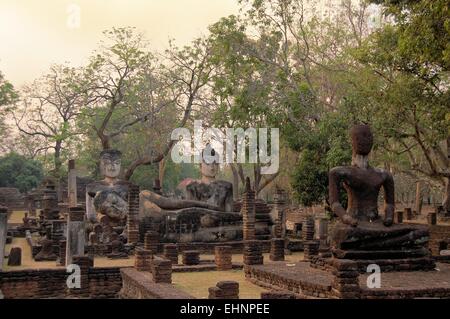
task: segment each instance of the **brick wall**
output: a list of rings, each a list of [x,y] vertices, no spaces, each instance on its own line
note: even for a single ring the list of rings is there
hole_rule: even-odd
[[[448,241],[450,238],[450,225],[429,225],[430,232],[430,236],[429,247],[431,250],[433,255],[438,256],[440,251],[439,249],[441,241]]]
[[[32,298],[36,299],[53,298],[64,298],[68,295],[66,282],[68,274],[65,269],[37,269],[35,270],[25,270],[4,272],[0,272],[0,287],[5,299],[25,299]],[[88,272],[89,284],[89,298],[116,298],[122,286],[122,280],[119,267],[109,267],[107,268],[90,268]]]
[[[123,281],[123,287],[119,294],[120,298],[127,299],[194,299],[193,297],[186,293],[175,288],[172,284],[166,283],[153,283],[151,272],[143,271],[138,271],[133,268],[123,268],[121,270]]]

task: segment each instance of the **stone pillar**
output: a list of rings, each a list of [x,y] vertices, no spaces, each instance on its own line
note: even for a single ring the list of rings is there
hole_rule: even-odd
[[[304,260],[307,261],[311,260],[312,255],[313,256],[317,256],[319,252],[319,242],[315,241],[306,241],[303,243],[304,247]]]
[[[22,256],[22,249],[19,247],[12,247],[9,254],[8,261],[8,266],[21,266]]]
[[[358,278],[359,274],[356,262],[349,260],[344,260],[334,259],[332,263],[333,270],[332,272],[334,279],[332,283],[331,290],[334,295],[339,298],[346,299],[354,299],[359,298],[360,294],[360,290]]]
[[[65,266],[66,264],[66,255],[67,241],[65,240],[61,240],[59,243],[59,255],[58,264],[61,266]]]
[[[261,242],[257,240],[249,240],[244,242],[244,255],[243,257],[244,265],[254,265],[263,264],[263,258]]]
[[[427,217],[427,221],[429,225],[436,225],[437,223],[437,216],[436,212],[430,212],[432,213],[428,213]]]
[[[200,262],[200,255],[199,251],[195,250],[187,250],[182,252],[182,263],[185,265],[198,265]]]
[[[73,256],[84,256],[85,242],[85,224],[84,220],[85,214],[85,209],[82,207],[70,207],[69,210],[67,224],[66,252],[66,265],[72,264]]]
[[[270,260],[273,261],[284,261],[285,258],[284,253],[284,249],[285,243],[284,239],[280,238],[274,238],[271,240],[270,255]]]
[[[136,248],[135,253],[135,265],[136,270],[141,271],[151,271],[152,255],[151,251],[140,248]]]
[[[406,216],[406,220],[411,220],[413,219],[413,215],[412,210],[411,208],[404,208],[404,215]]]
[[[89,283],[89,268],[93,266],[93,259],[87,256],[81,256],[74,255],[72,258],[72,264],[77,264],[80,268],[80,288],[68,288],[69,294],[74,296],[87,298],[90,294]],[[84,215],[84,210],[83,213]]]
[[[152,262],[152,269],[153,281],[156,283],[172,283],[172,263],[170,260],[159,258],[155,258]]]
[[[326,241],[328,238],[328,220],[324,218],[321,218],[319,221],[319,231],[318,229],[319,235],[319,239],[322,241]]]
[[[209,293],[208,299],[239,299],[239,283],[235,281],[221,281],[217,283],[215,287],[211,287],[208,289]]]
[[[255,192],[251,189],[250,184],[250,179],[247,177],[246,181],[245,192],[243,195],[242,206],[241,210],[243,221],[243,240],[255,240],[255,224],[256,220],[255,211]]]
[[[159,233],[155,231],[147,231],[144,238],[144,249],[152,252],[152,254],[157,254],[159,241]]]
[[[221,271],[226,270],[231,270],[232,268],[232,247],[230,246],[215,246],[215,262],[217,269],[217,270]]]
[[[302,227],[302,239],[305,241],[310,241],[314,240],[314,231],[315,225],[314,218],[310,216],[306,216],[308,217],[305,217]]]
[[[8,208],[3,206],[0,206],[0,272],[3,268],[4,258],[5,253],[5,249],[7,233],[7,219],[8,213],[7,215]]]
[[[77,173],[75,167],[75,161],[76,160],[73,159],[69,160],[68,169],[69,167],[68,176],[68,202],[69,208],[72,207],[76,207],[77,205],[77,185],[76,181]]]
[[[178,264],[178,248],[176,244],[165,244],[163,247],[163,254],[164,258],[170,260],[174,266]]]
[[[139,240],[139,226],[138,222],[139,206],[139,185],[131,185],[128,192],[128,207],[127,226],[128,244],[136,244]]]
[[[274,197],[274,212],[275,218],[276,218],[274,227],[275,231],[274,232],[274,236],[278,238],[284,238],[285,234],[285,216],[284,211],[286,203],[285,198],[285,194],[281,190],[277,189],[275,194]]]
[[[403,223],[403,212],[401,211],[396,211],[394,215],[394,223],[400,224]]]

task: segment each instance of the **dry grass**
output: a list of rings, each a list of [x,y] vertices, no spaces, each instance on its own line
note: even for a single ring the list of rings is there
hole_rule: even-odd
[[[245,278],[243,270],[232,270],[230,271],[213,271],[203,272],[181,273],[173,273],[172,277],[173,283],[178,289],[182,290],[196,298],[204,299],[208,298],[208,287],[214,287],[218,281],[225,280],[231,280],[239,282],[239,291],[241,299],[260,299],[260,293],[266,290],[249,282]]]

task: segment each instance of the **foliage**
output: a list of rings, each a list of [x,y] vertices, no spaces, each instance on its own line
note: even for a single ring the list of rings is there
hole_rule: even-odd
[[[26,192],[39,185],[43,177],[43,169],[41,164],[39,161],[27,159],[24,157],[15,153],[10,153],[0,158],[0,187],[13,187],[17,188],[22,192]]]

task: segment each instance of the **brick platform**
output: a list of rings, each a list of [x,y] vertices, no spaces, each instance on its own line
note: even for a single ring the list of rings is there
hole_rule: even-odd
[[[166,283],[156,283],[152,281],[152,274],[148,272],[140,272],[132,268],[122,268],[121,273],[123,280],[123,286],[118,296],[123,299],[195,299],[192,296],[182,291],[175,288],[172,284]]]
[[[248,280],[264,288],[291,291],[301,298],[338,298],[332,290],[333,282],[335,278],[331,272],[310,267],[309,262],[299,262],[290,264],[285,262],[272,262],[274,263],[263,265],[253,265],[245,267],[245,275]],[[373,289],[368,289],[366,283],[368,274],[363,274],[358,277],[359,286],[359,290],[353,298],[369,299],[380,298],[399,299],[422,298],[450,298],[450,264],[437,263],[438,271],[395,272],[381,273],[381,288]]]

